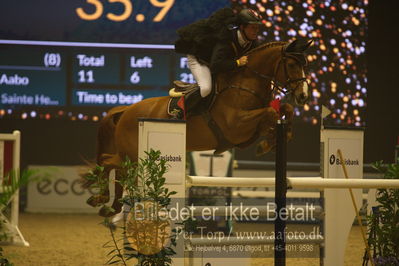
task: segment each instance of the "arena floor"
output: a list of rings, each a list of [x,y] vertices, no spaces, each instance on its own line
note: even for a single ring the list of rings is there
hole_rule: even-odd
[[[106,255],[109,250],[102,248],[103,244],[111,239],[108,231],[104,226],[100,225],[102,218],[95,215],[49,214],[32,214],[22,213],[20,216],[20,229],[26,239],[30,243],[30,247],[26,247],[8,246],[4,247],[6,257],[17,266],[29,266],[66,265],[70,266],[81,265],[103,265],[106,261]],[[351,266],[356,265],[361,265],[364,248],[359,227],[354,225],[351,231],[346,249],[345,261],[345,265]],[[319,258],[296,259],[298,258],[287,259],[287,265],[304,266],[315,265],[319,265]],[[270,265],[274,265],[273,258],[252,258],[252,266]]]

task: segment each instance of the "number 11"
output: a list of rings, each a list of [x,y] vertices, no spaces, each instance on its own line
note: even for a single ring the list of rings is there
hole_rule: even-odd
[[[79,79],[78,82],[81,83],[94,83],[95,80],[94,79],[93,71],[92,70],[88,70],[86,73],[84,70],[82,70],[78,72]]]

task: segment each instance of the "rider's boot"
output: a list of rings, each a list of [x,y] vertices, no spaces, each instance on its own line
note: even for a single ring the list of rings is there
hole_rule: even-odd
[[[200,107],[200,103],[201,103],[203,99],[201,96],[199,86],[198,89],[194,90],[186,95],[185,98],[185,104],[186,110],[188,115],[194,111],[194,112]]]

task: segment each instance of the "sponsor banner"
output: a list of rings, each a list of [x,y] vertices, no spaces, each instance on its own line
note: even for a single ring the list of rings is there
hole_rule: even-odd
[[[329,147],[328,148],[328,178],[345,178],[342,168],[342,164],[345,164],[348,174],[349,178],[362,178],[363,169],[363,158],[362,141],[361,139],[341,138],[329,138],[328,143]],[[342,162],[337,152],[338,149],[340,149],[344,158]]]
[[[182,173],[185,173],[185,149],[184,144],[185,138],[184,133],[176,132],[166,132],[148,131],[148,150],[151,148],[155,150],[161,150],[161,158],[165,159],[167,163],[170,167],[165,175],[166,183],[171,184],[181,184],[182,182],[181,177]]]
[[[35,175],[41,179],[39,182],[31,182],[28,186],[26,212],[45,213],[96,213],[98,210],[86,204],[86,201],[93,193],[89,190],[81,188],[79,173],[89,170],[87,166],[29,166],[29,169],[35,170]]]

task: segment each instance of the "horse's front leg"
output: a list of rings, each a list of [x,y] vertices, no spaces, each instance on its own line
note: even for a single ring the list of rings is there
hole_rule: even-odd
[[[265,140],[260,141],[257,146],[256,156],[260,156],[267,153],[271,150],[275,148],[276,142],[276,130],[275,126],[265,130],[268,130],[268,134],[264,135],[266,136]],[[293,106],[287,103],[283,104],[282,104],[279,110],[279,116],[282,117],[286,120],[286,127],[287,141],[291,140],[292,138],[292,123],[294,115],[294,111]]]
[[[236,131],[243,135],[250,136],[265,137],[266,141],[261,143],[265,145],[261,147],[261,150],[269,151],[274,146],[275,140],[275,129],[278,118],[279,120],[279,115],[273,107],[267,107],[253,110],[247,110],[243,113],[244,115],[239,119],[242,124],[236,122],[236,124],[241,129]]]

